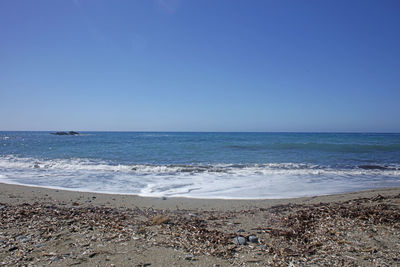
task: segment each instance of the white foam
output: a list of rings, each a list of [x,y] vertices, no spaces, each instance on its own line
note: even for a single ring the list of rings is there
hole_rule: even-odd
[[[163,196],[174,196],[198,198],[248,199],[271,198],[284,198],[330,194],[389,186],[400,185],[400,170],[396,169],[381,170],[343,169],[322,168],[316,165],[291,163],[265,164],[242,166],[224,164],[205,166],[166,165],[117,165],[102,161],[97,161],[86,159],[62,159],[44,160],[32,158],[21,158],[13,156],[0,157],[0,181],[2,182],[71,190],[108,193],[129,194],[158,197]]]

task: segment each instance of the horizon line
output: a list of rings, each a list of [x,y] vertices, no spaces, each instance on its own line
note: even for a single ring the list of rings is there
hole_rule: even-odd
[[[340,133],[345,133],[374,134],[400,134],[400,132],[390,132],[368,131],[176,131],[144,130],[62,130],[66,132],[72,131],[81,132],[94,132],[127,133]],[[0,130],[0,132],[62,132],[59,130]]]

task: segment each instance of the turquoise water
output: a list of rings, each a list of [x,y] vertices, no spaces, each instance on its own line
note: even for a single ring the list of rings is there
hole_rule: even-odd
[[[132,194],[147,196],[178,196],[202,198],[274,198],[307,196],[336,193],[392,186],[400,186],[400,134],[324,133],[198,133],[144,132],[85,132],[77,136],[60,136],[52,135],[48,132],[0,132],[0,181],[3,182],[72,190]]]

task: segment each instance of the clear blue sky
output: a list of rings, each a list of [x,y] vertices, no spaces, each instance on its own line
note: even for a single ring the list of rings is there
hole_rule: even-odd
[[[0,130],[87,130],[142,131],[355,131],[400,132],[400,1],[336,0],[249,1],[227,0],[161,0],[157,1],[73,0],[1,0],[0,5]]]

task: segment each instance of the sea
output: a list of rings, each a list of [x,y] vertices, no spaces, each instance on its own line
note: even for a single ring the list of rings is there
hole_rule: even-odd
[[[380,133],[277,133],[147,132],[83,132],[78,135],[55,136],[49,132],[0,132],[0,183],[15,184],[79,191],[137,195],[155,197],[179,197],[223,199],[263,199],[288,198],[323,195],[381,188],[400,186],[400,134]]]

